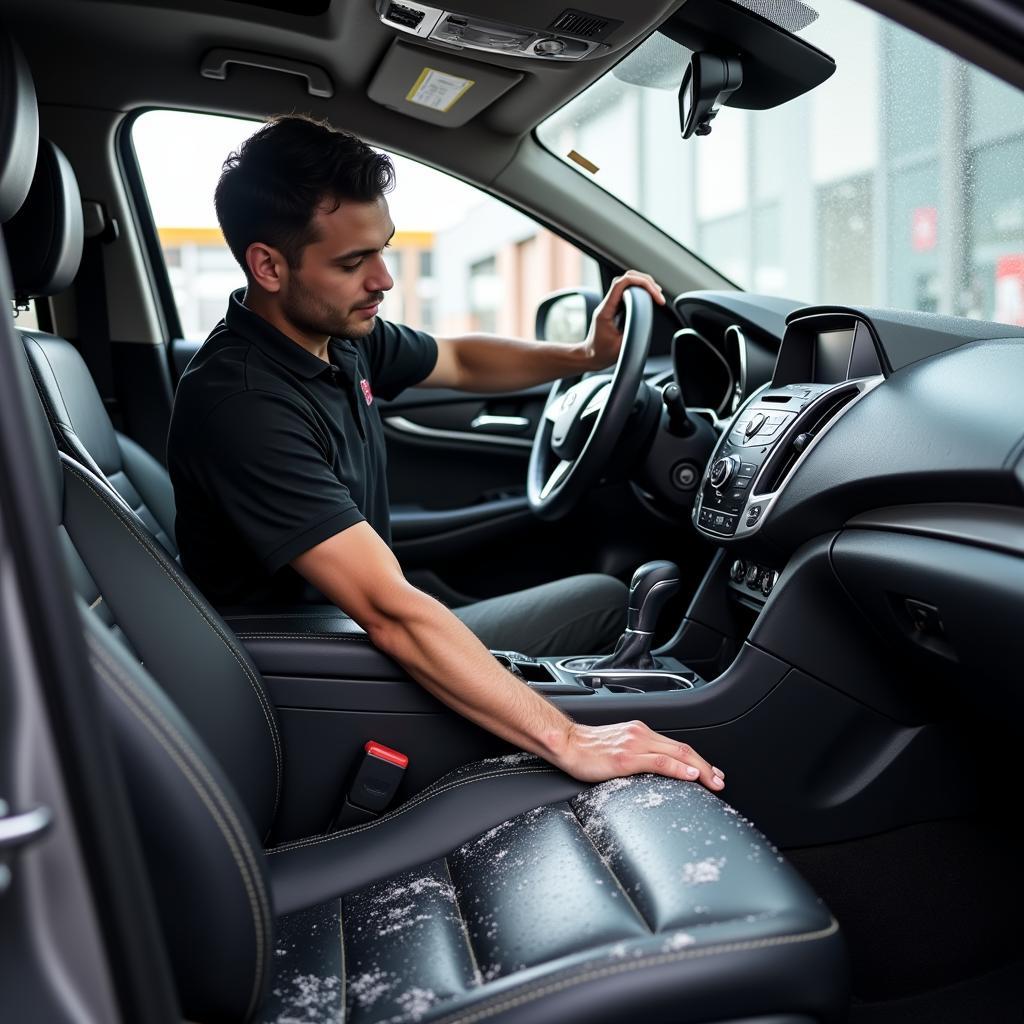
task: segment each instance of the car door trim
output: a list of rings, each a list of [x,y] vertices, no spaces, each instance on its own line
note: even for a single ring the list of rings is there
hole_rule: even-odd
[[[474,433],[430,427],[415,422],[403,416],[387,416],[384,421],[387,426],[400,433],[441,440],[446,439],[475,444],[495,445],[529,450],[533,441],[523,438],[514,438],[493,434]]]

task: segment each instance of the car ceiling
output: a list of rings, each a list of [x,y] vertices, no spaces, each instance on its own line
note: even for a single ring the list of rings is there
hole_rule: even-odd
[[[481,183],[489,182],[511,158],[522,135],[615,64],[681,4],[681,0],[634,0],[628,6],[614,0],[586,0],[586,11],[623,22],[608,35],[604,55],[577,62],[550,63],[465,50],[459,59],[520,71],[524,77],[464,126],[439,132],[435,126],[386,108],[367,98],[368,86],[396,38],[410,39],[380,21],[372,0],[333,0],[325,14],[307,16],[227,0],[140,0],[130,3],[101,0],[20,0],[3,4],[6,23],[23,48],[33,70],[41,105],[77,105],[87,96],[89,106],[124,111],[150,106],[170,106],[259,117],[294,109],[325,117],[384,146],[450,167],[454,150],[463,154],[459,171]],[[233,66],[225,81],[210,81],[198,73],[203,54],[216,47],[228,47],[314,63],[328,72],[336,92],[331,100],[310,96],[299,77]],[[567,6],[557,0],[458,0],[458,11],[544,28]],[[415,40],[411,45],[449,55],[453,51]]]

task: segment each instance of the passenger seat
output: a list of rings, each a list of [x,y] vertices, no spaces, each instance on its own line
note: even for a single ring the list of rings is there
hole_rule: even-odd
[[[167,470],[140,445],[115,429],[86,364],[76,348],[65,339],[44,332],[21,330],[33,378],[60,449],[107,481],[173,558],[178,559],[174,530],[175,509],[173,492]],[[4,229],[11,257],[16,299],[19,303],[60,293],[71,284],[79,266],[83,239],[81,204],[76,177],[64,154],[51,142],[43,138],[39,144],[39,156],[27,201]]]

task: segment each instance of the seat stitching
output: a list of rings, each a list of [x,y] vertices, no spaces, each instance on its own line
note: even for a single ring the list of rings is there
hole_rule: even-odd
[[[30,373],[38,393],[50,420],[55,423],[61,428],[67,427],[73,430],[73,425],[68,417],[67,423],[61,419],[57,410],[46,390],[33,360],[29,357],[28,362]],[[63,403],[63,397],[56,375],[45,351],[36,339],[22,335],[23,340],[28,340],[40,353],[50,369],[56,387]],[[65,409],[67,409],[67,405],[64,401]]]
[[[450,783],[438,789],[425,790],[420,794],[381,818],[341,831],[322,836],[306,838],[265,850],[268,856],[297,849],[320,845],[324,843],[347,838],[352,835],[384,824],[434,798],[452,790],[471,784],[492,779],[528,774],[558,773],[556,768],[531,767],[492,773]]]
[[[155,720],[147,716],[135,701],[141,701],[141,694],[127,692],[99,659],[94,657],[92,661],[93,667],[108,684],[113,692],[156,740],[176,765],[203,803],[220,832],[238,869],[249,904],[253,920],[256,949],[254,979],[246,1016],[250,1015],[258,1003],[265,958],[265,932],[268,926],[268,917],[259,895],[259,887],[254,887],[249,866],[245,864],[239,854],[238,846],[249,848],[242,835],[232,836],[214,803],[214,796],[205,791],[199,780],[171,744],[168,737],[161,735],[158,724],[171,731],[166,720]],[[99,648],[91,644],[94,655],[99,653]],[[209,780],[215,790],[217,785]],[[216,795],[223,797],[218,790]]]
[[[456,914],[462,930],[473,969],[475,982],[479,985],[483,983],[483,976],[480,970],[478,961],[473,948],[468,928],[468,923],[462,911],[455,882],[449,866],[447,855],[442,857],[442,863],[451,885]]]
[[[59,377],[49,356],[41,345],[35,342],[36,346],[42,355],[50,369],[54,384],[61,401],[68,413],[68,417],[66,425],[77,435],[70,413],[70,408],[63,394]]]
[[[581,832],[594,850],[612,878],[628,904],[648,930],[655,932],[655,927],[646,917],[629,894],[610,862],[591,837],[571,801],[565,801],[569,811],[579,826]]]
[[[143,538],[137,536],[116,505],[111,503],[101,489],[96,486],[73,460],[65,458],[63,462],[66,468],[82,481],[115,515],[128,534],[150,557],[169,580],[176,586],[224,645],[243,671],[249,682],[260,704],[271,735],[275,766],[275,793],[272,817],[276,816],[281,784],[281,757],[277,730],[265,696],[253,675],[229,641],[181,583],[162,563],[159,555],[150,548]]]
[[[432,1024],[470,1024],[543,997],[583,983],[647,967],[655,967],[682,961],[744,950],[750,950],[819,940],[830,937],[839,930],[834,917],[827,928],[793,935],[769,937],[762,939],[740,941],[702,948],[652,955],[591,970],[531,989],[527,987],[521,994],[510,998],[502,998],[488,1006],[473,1009],[469,1012],[458,1011],[436,1020]]]

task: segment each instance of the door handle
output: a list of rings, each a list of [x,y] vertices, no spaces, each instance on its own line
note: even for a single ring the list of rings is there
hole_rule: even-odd
[[[499,415],[480,413],[470,423],[471,428],[478,431],[491,432],[521,431],[526,429],[531,425],[529,418],[522,416]]]
[[[9,815],[7,803],[0,799],[0,894],[5,891],[11,880],[11,873],[7,863],[10,854],[26,846],[32,845],[48,831],[53,821],[53,814],[49,808],[41,805],[25,813]]]

